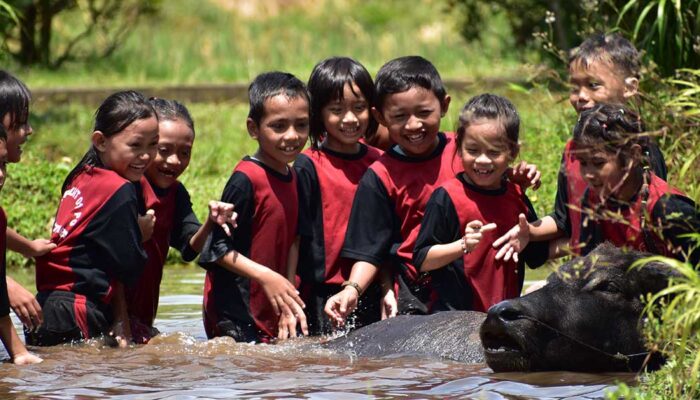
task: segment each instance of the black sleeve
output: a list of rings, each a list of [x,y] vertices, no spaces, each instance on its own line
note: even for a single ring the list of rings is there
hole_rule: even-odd
[[[192,208],[190,196],[186,188],[180,184],[177,188],[175,204],[174,222],[173,229],[170,236],[170,246],[179,250],[183,260],[188,262],[194,260],[198,254],[189,244],[190,240],[194,234],[198,231],[201,226]]]
[[[314,217],[320,211],[321,203],[318,179],[314,165],[310,159],[305,154],[300,154],[294,162],[294,168],[297,174],[297,186],[299,203],[298,226],[298,232],[301,237],[310,237],[313,235],[312,228]]]
[[[684,254],[689,255],[689,260],[692,265],[697,265],[700,260],[700,249],[694,248],[698,245],[692,238],[682,237],[688,234],[700,232],[700,213],[695,203],[690,199],[684,196],[678,195],[668,195],[659,199],[652,210],[652,219],[659,222],[656,226],[661,226],[662,234],[664,241],[670,242],[674,248],[680,248]]]
[[[217,266],[216,261],[226,254],[234,250],[244,254],[248,254],[251,242],[252,227],[252,223],[254,211],[253,196],[253,186],[249,179],[244,173],[238,172],[234,172],[227,182],[220,201],[234,204],[237,214],[237,228],[234,230],[231,226],[232,237],[227,236],[224,231],[220,226],[215,226],[206,241],[199,259],[199,265],[206,269],[209,269]]]
[[[426,206],[425,212],[414,248],[413,259],[413,263],[418,269],[423,264],[430,248],[435,245],[451,243],[457,240],[461,237],[461,229],[458,216],[453,203],[445,189],[441,188],[437,188],[432,194]]]
[[[559,231],[565,232],[567,237],[571,237],[571,222],[569,218],[568,195],[568,184],[566,166],[563,156],[562,157],[561,163],[557,179],[557,188],[554,207],[554,211],[550,215],[554,220]]]
[[[361,179],[356,193],[353,202],[341,256],[355,260],[368,262],[378,266],[388,259],[393,244],[401,242],[400,223],[392,205],[385,187],[373,170],[368,169]]]
[[[142,246],[142,237],[138,222],[138,199],[135,186],[131,184],[125,184],[106,202],[88,224],[82,236],[85,241],[93,250],[92,259],[100,262],[108,273],[128,286],[136,282],[140,275],[147,259],[147,255]]]
[[[522,252],[520,259],[524,262],[531,268],[537,268],[544,264],[548,260],[549,254],[549,241],[532,242],[531,240]],[[528,222],[535,222],[538,218],[536,212],[532,204],[527,196],[523,194],[523,199],[529,211],[526,214]]]
[[[647,151],[647,155],[649,160],[649,164],[651,169],[655,175],[666,181],[667,179],[667,169],[664,158],[663,154],[657,144],[653,141],[651,141],[648,146]]]

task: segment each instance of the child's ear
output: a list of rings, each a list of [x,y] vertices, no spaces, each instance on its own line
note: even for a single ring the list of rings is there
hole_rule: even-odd
[[[451,97],[448,95],[447,94],[441,103],[441,117],[444,117],[448,111],[451,100]]]
[[[102,152],[106,151],[106,136],[100,131],[94,131],[91,140],[93,145],[98,151]]]
[[[375,120],[380,124],[386,127],[387,125],[382,113],[375,107],[371,107],[371,112]]]
[[[643,157],[643,152],[642,147],[638,144],[632,144],[631,149],[631,155],[634,162],[634,165],[642,165]]]
[[[257,123],[251,118],[247,118],[246,123],[247,129],[249,134],[253,139],[257,140],[259,135],[259,128]]]
[[[638,95],[639,89],[639,80],[635,77],[627,77],[624,82],[625,84],[623,95],[625,99],[629,99]]]

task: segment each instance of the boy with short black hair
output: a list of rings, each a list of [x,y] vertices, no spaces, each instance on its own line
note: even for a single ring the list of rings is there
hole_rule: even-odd
[[[10,307],[8,296],[5,276],[6,272],[6,261],[5,257],[7,244],[6,235],[0,235],[0,333],[0,337],[13,363],[18,365],[40,363],[42,359],[30,353],[26,348],[20,339],[9,315]],[[6,175],[6,165],[8,161],[7,133],[1,123],[0,125],[0,190],[3,187]],[[0,232],[5,232],[7,228],[7,219],[4,211],[0,206]]]
[[[276,337],[282,339],[296,336],[297,322],[305,335],[308,331],[303,310],[304,305],[292,283],[284,277],[293,277],[296,270],[298,247],[298,199],[295,171],[287,165],[293,161],[305,145],[309,130],[309,98],[305,85],[290,73],[270,72],[257,76],[248,89],[250,109],[247,121],[248,134],[259,143],[257,152],[239,162],[223,191],[222,201],[234,204],[238,215],[235,232],[230,226],[231,237],[220,226],[215,227],[200,257],[200,264],[208,269],[204,289],[204,324],[208,337],[227,336],[243,342],[268,341]]]
[[[378,72],[375,80],[376,104],[372,111],[376,119],[388,129],[391,140],[395,144],[370,167],[361,180],[355,196],[341,256],[355,260],[349,280],[343,283],[343,289],[326,302],[325,313],[341,326],[350,312],[356,307],[358,298],[368,287],[381,268],[386,275],[382,280],[384,317],[397,314],[429,313],[432,291],[427,274],[421,274],[412,262],[413,248],[425,207],[433,189],[462,170],[461,162],[455,157],[456,149],[454,134],[440,132],[440,121],[447,111],[450,101],[438,72],[428,60],[418,56],[407,56],[388,61]],[[398,305],[394,296],[394,290],[398,290]],[[396,279],[387,279],[390,274]]]

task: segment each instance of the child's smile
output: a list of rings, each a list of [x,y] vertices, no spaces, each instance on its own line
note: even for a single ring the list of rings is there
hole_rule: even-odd
[[[332,101],[322,108],[322,117],[327,136],[323,144],[329,149],[340,152],[349,153],[354,153],[358,151],[357,143],[364,134],[368,127],[370,118],[369,111],[369,106],[357,85],[345,84],[343,92],[343,98]]]
[[[503,177],[513,158],[511,146],[507,140],[502,123],[498,120],[482,119],[473,122],[466,128],[460,150],[465,176],[469,182],[483,189],[500,189]]]
[[[164,189],[171,186],[189,165],[194,138],[194,134],[191,128],[181,119],[174,120],[165,120],[159,121],[159,135],[158,150],[154,159],[147,171],[147,176],[152,184],[156,186]]]

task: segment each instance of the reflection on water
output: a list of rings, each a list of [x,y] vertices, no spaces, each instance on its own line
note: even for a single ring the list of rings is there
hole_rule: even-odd
[[[46,360],[42,364],[26,367],[4,364],[0,373],[0,397],[69,399],[74,398],[107,398],[124,399],[277,398],[344,399],[400,397],[413,398],[482,398],[486,399],[521,398],[602,398],[605,390],[619,380],[633,383],[634,377],[629,374],[594,375],[566,373],[494,374],[484,365],[465,365],[454,362],[400,356],[377,359],[355,359],[348,355],[331,353],[317,345],[318,340],[311,338],[291,341],[281,345],[255,345],[235,343],[227,337],[206,341],[201,321],[201,283],[204,275],[193,269],[186,269],[175,274],[166,274],[166,291],[171,294],[162,297],[156,326],[164,333],[147,345],[121,350],[101,347],[97,342],[84,345],[33,349]]]

